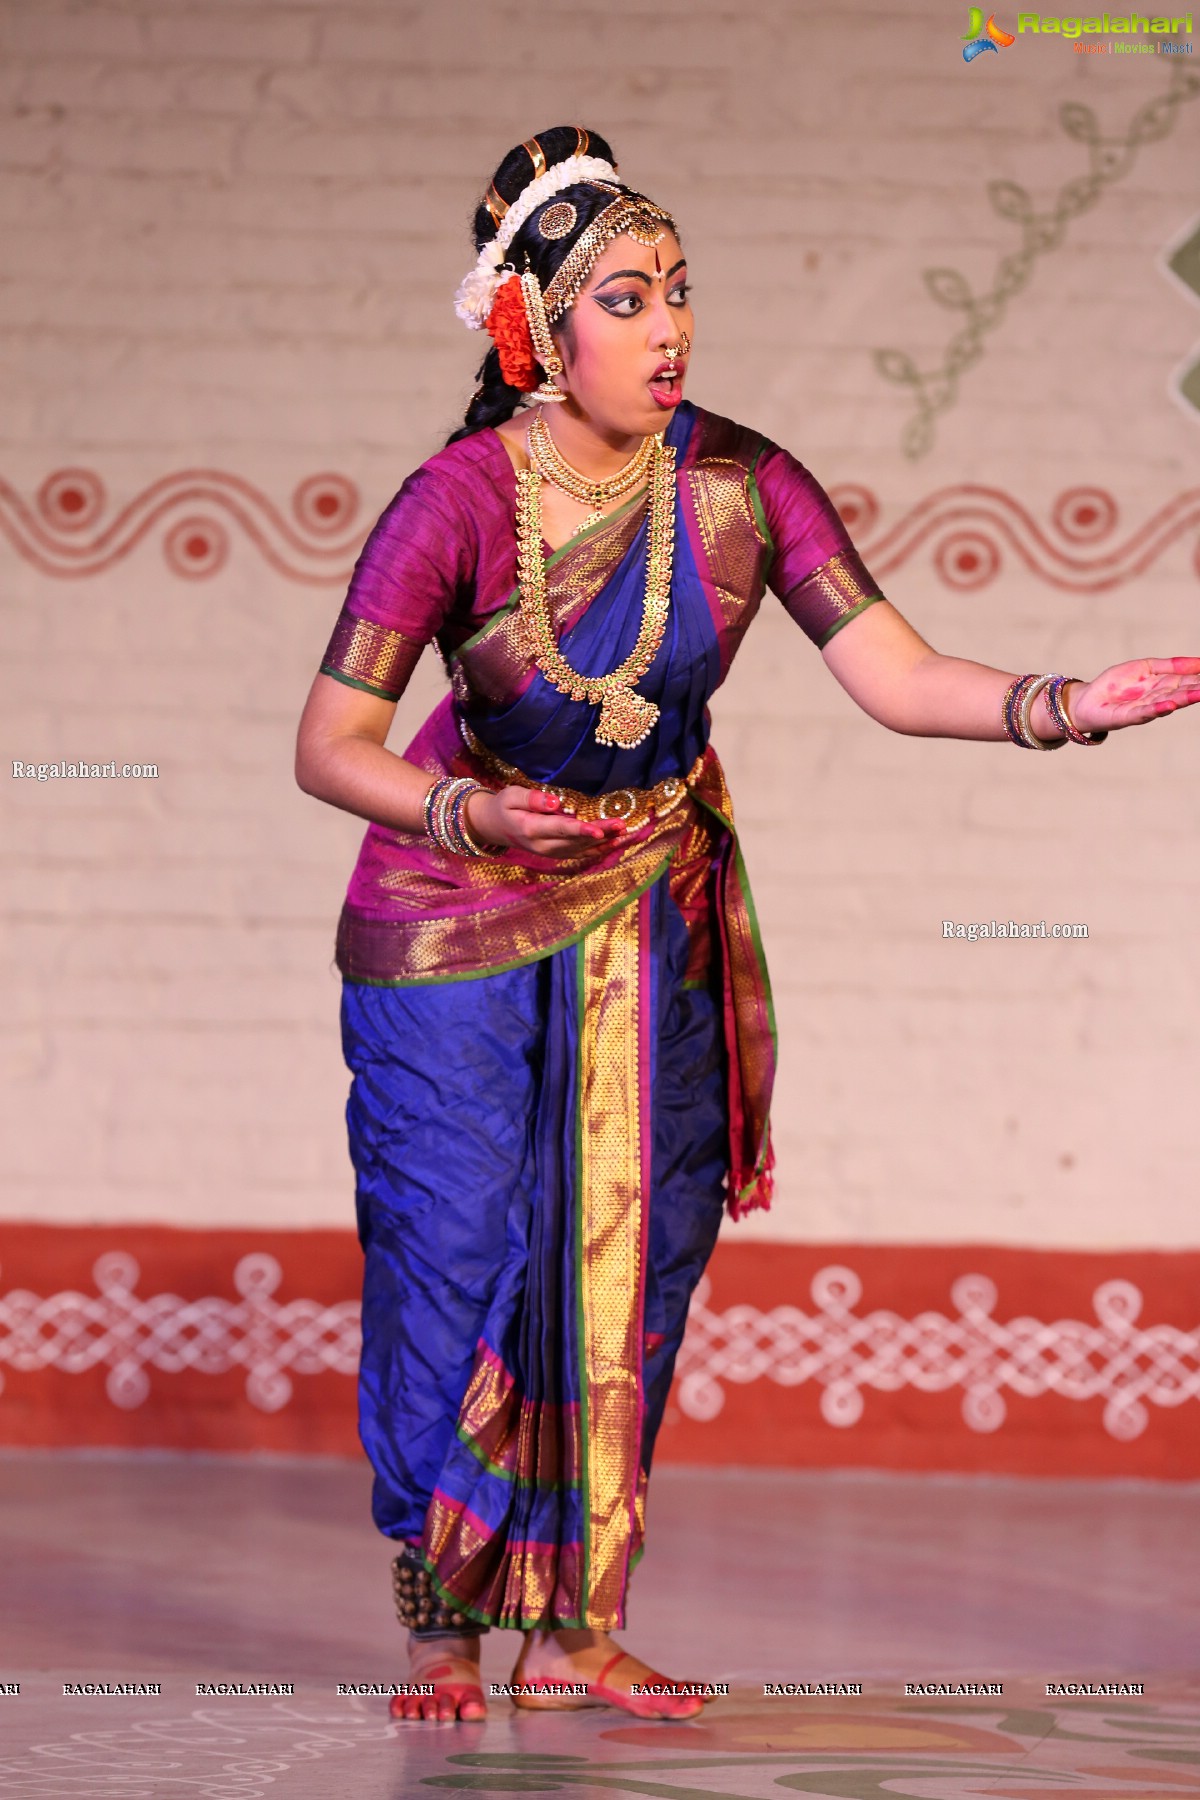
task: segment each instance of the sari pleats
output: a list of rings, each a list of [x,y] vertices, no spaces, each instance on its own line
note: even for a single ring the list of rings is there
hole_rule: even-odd
[[[557,1623],[609,1628],[622,1618],[631,1557],[642,1545],[645,1479],[642,1458],[645,1412],[642,1373],[652,1118],[654,984],[651,949],[653,916],[662,906],[646,893],[555,959],[553,1016],[538,1110],[539,1200],[531,1219],[526,1300],[497,1343],[481,1337],[452,1446],[427,1518],[422,1549],[445,1595],[474,1616],[525,1627],[551,1616]]]

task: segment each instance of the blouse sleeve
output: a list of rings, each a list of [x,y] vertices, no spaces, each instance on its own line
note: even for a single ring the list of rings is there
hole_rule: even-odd
[[[766,576],[768,586],[781,600],[786,610],[817,647],[822,649],[837,631],[875,601],[884,598],[855,548],[837,510],[818,480],[788,451],[766,439],[755,462],[751,481],[756,485],[773,552]]]
[[[391,700],[398,699],[422,651],[441,628],[460,591],[470,583],[474,572],[474,535],[451,483],[425,464],[410,475],[376,522],[357,560],[343,604],[319,670],[343,682]]]

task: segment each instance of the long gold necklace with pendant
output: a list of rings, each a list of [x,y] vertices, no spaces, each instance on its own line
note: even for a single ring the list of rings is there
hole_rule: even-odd
[[[526,650],[548,682],[560,692],[601,707],[595,731],[597,743],[631,749],[647,736],[659,718],[660,707],[632,689],[649,669],[663,638],[669,610],[675,525],[675,448],[657,434],[649,438],[650,490],[647,572],[641,627],[632,652],[619,667],[602,676],[585,676],[572,667],[558,649],[546,596],[545,565],[542,549],[540,493],[542,474],[537,464],[517,472],[517,530],[520,615]],[[614,479],[623,479],[629,466]]]

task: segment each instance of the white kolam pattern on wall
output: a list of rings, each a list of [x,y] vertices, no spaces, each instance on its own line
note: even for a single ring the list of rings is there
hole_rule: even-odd
[[[1051,1392],[1079,1402],[1104,1399],[1103,1428],[1115,1440],[1130,1441],[1145,1432],[1152,1408],[1177,1408],[1200,1399],[1200,1332],[1138,1321],[1144,1299],[1134,1283],[1119,1279],[1103,1283],[1094,1291],[1094,1320],[1018,1318],[1003,1323],[994,1318],[998,1287],[988,1276],[966,1272],[951,1284],[951,1310],[906,1318],[889,1309],[857,1310],[863,1284],[853,1269],[837,1264],[818,1269],[811,1281],[812,1310],[787,1303],[765,1310],[743,1301],[719,1311],[709,1307],[711,1283],[704,1275],[693,1298],[676,1369],[675,1403],[690,1420],[718,1422],[729,1385],[768,1381],[786,1389],[819,1383],[821,1416],[828,1426],[849,1430],[862,1420],[871,1389],[892,1394],[907,1386],[926,1393],[961,1392],[962,1421],[971,1432],[990,1433],[1004,1428],[1006,1390],[1032,1399]],[[356,1377],[360,1344],[358,1303],[275,1298],[284,1274],[278,1259],[264,1252],[244,1255],[232,1270],[236,1298],[209,1296],[188,1300],[171,1293],[139,1293],[139,1266],[132,1254],[113,1250],[94,1263],[95,1292],[0,1290],[0,1391],[5,1365],[26,1373],[55,1369],[77,1374],[104,1367],[106,1396],[114,1407],[131,1411],[146,1402],[154,1373],[245,1371],[245,1399],[262,1412],[275,1413],[293,1401],[295,1379],[327,1372]]]

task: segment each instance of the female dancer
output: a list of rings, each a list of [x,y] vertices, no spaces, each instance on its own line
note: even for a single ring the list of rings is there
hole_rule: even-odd
[[[369,535],[299,726],[296,777],[303,790],[370,821],[338,927],[344,1053],[353,1075],[347,1113],[365,1270],[359,1430],[375,1472],[374,1521],[402,1549],[393,1566],[398,1615],[409,1628],[412,1678],[435,1692],[392,1701],[398,1718],[480,1718],[479,1634],[497,1624],[527,1633],[513,1677],[525,1706],[613,1705],[649,1718],[696,1715],[701,1694],[638,1692],[665,1679],[613,1641],[643,1542],[650,1461],[690,1303],[723,1217],[770,1203],[774,1021],[755,917],[706,707],[769,585],[859,706],[895,732],[1011,742],[1035,750],[1086,745],[1200,699],[1200,658],[1143,659],[1082,679],[1007,672],[935,652],[877,590],[822,487],[786,449],[683,398],[694,328],[683,249],[672,217],[622,182],[606,141],[574,125],[545,131],[505,156],[473,221],[477,262],[458,290],[458,316],[494,337],[463,426],[406,480]],[[396,702],[430,639],[443,655],[452,688],[401,758],[384,747]]]

